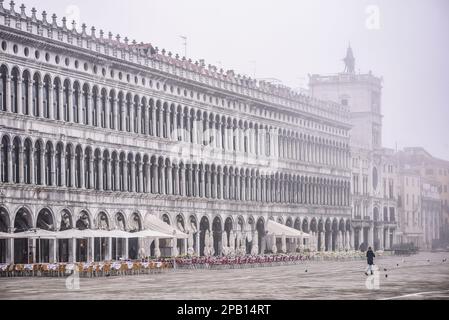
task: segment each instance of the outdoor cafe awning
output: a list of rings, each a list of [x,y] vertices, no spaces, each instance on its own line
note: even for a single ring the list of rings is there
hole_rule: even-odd
[[[176,237],[172,235],[152,230],[145,230],[133,233],[120,230],[97,230],[87,229],[83,230],[75,229],[66,229],[68,230],[54,232],[41,229],[32,229],[27,231],[16,233],[8,233],[0,232],[0,239],[75,239],[98,238],[122,238],[126,239],[131,238],[159,238],[166,239]]]
[[[184,239],[189,238],[187,234],[182,232],[176,228],[170,225],[159,219],[155,216],[151,215],[150,214],[146,220],[146,221],[151,230],[154,230],[160,232],[164,234],[172,235],[178,239]]]
[[[276,222],[271,220],[268,220],[267,225],[267,230],[269,235],[274,235],[278,237],[280,237],[284,235],[288,238],[310,238],[309,234],[303,232]]]

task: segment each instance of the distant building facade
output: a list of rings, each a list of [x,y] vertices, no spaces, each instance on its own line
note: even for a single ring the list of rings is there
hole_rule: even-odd
[[[349,46],[345,61],[345,72],[331,76],[314,75],[310,77],[310,92],[312,96],[326,101],[328,100],[337,102],[349,108],[352,126],[350,133],[352,182],[351,188],[352,200],[352,225],[355,235],[355,247],[364,249],[368,246],[372,246],[376,249],[389,249],[395,243],[397,227],[397,167],[393,151],[382,148],[382,121],[381,106],[382,80],[371,73],[365,74],[356,74],[354,70],[355,58]]]
[[[173,252],[205,254],[206,234],[212,234],[214,254],[219,255],[232,244],[248,253],[262,253],[270,249],[266,245],[266,226],[269,219],[310,234],[310,246],[318,250],[348,250],[355,247],[351,221],[350,184],[351,177],[349,137],[350,121],[348,107],[336,103],[319,101],[286,88],[255,80],[181,57],[149,45],[141,45],[84,25],[79,32],[64,19],[58,24],[56,15],[38,17],[34,8],[29,16],[23,6],[17,9],[12,1],[7,9],[0,0],[0,232],[12,233],[34,228],[59,231],[69,228],[114,229],[137,231],[149,228],[150,217],[156,217],[190,235],[174,244],[161,243],[157,245],[178,248]],[[134,258],[144,243],[132,241],[121,249],[107,238],[101,244],[96,240],[83,249],[83,259],[109,259],[119,250],[123,256]],[[36,254],[36,241],[0,240],[1,261],[25,262],[30,253]],[[57,259],[56,255],[77,259],[64,242],[45,241],[46,261]],[[148,255],[154,251],[154,243],[145,248]],[[104,247],[100,257],[96,248]]]

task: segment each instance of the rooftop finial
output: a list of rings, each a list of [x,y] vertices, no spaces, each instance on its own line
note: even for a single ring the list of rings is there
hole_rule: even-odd
[[[344,72],[353,74],[354,72],[355,74],[355,60],[352,49],[350,43],[349,43],[347,51],[346,56],[343,60],[345,64],[345,68]]]
[[[3,4],[4,0],[0,0],[0,12],[3,12],[4,10]]]
[[[128,45],[129,41],[128,37],[125,37],[124,40],[125,44]]]
[[[72,20],[72,31],[76,32],[76,21],[74,20]]]
[[[12,1],[10,3],[10,13],[13,14],[15,13],[14,9],[15,3],[16,2]]]
[[[81,31],[82,36],[87,36],[87,35],[86,31],[87,27],[85,23],[83,23],[82,26],[82,33]]]
[[[26,17],[25,11],[25,7],[26,8],[24,4],[23,3],[20,7],[21,11],[21,15],[22,17]]]
[[[113,37],[113,35],[111,31],[110,33],[109,31],[108,36],[109,41],[112,41]]]
[[[95,32],[96,30],[94,26],[92,26],[91,29],[91,36],[92,38],[96,38]]]
[[[32,21],[37,21],[37,17],[36,16],[37,10],[33,7],[31,11],[32,15],[31,16]]]
[[[47,19],[47,15],[46,11],[43,11],[42,14],[42,20],[44,24],[48,24]]]
[[[100,30],[100,39],[103,40],[104,38],[104,32],[101,28]]]
[[[57,15],[54,13],[52,16],[52,25],[53,27],[57,27]]]
[[[67,19],[68,18],[64,17],[62,19],[63,26],[62,27],[63,29],[67,29]]]
[[[117,34],[116,37],[116,41],[120,43],[120,38],[121,38],[119,34]]]

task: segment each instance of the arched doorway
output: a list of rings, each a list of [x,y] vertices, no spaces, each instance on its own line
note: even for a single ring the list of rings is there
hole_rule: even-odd
[[[62,262],[69,262],[69,258],[71,254],[72,248],[70,244],[70,239],[59,239],[58,241],[58,245],[59,261]],[[61,213],[61,218],[60,231],[68,230],[73,228],[73,225],[72,216],[69,211],[65,210],[64,209]]]
[[[235,247],[232,248],[230,247],[231,243],[231,238],[230,240],[231,232],[233,229],[233,222],[231,217],[229,217],[225,219],[224,232],[226,233],[225,242],[223,245],[225,247],[229,247],[234,253]],[[232,243],[234,246],[235,244],[235,242]]]
[[[325,239],[324,234],[325,229],[324,228],[324,224],[323,220],[320,219],[318,223],[318,251],[323,251],[324,249],[324,243]]]
[[[256,225],[256,228],[258,236],[258,254],[264,253],[266,252],[265,237],[265,227],[264,220],[261,218],[259,218]]]
[[[212,226],[213,236],[213,242],[214,256],[220,256],[222,252],[222,232],[223,232],[221,219],[218,216],[214,218]]]
[[[176,217],[176,228],[181,231],[181,232],[186,233],[185,223],[184,218],[181,214],[178,214]],[[184,239],[177,239],[176,242],[177,247],[177,251],[178,255],[180,255],[187,252],[187,248],[185,248],[184,243],[185,243]]]
[[[106,260],[106,258],[108,251],[108,238],[95,238],[94,243],[94,261],[102,261]],[[109,219],[106,213],[101,211],[98,215],[97,224],[97,229],[102,230],[109,230]]]
[[[124,255],[125,249],[125,242],[128,239],[116,238],[112,241],[112,258],[118,261],[120,257]],[[115,221],[116,229],[123,231],[126,231],[126,222],[124,214],[120,212],[117,212],[115,216]]]
[[[14,239],[14,263],[19,264],[30,263],[33,261],[32,242],[27,239]],[[26,231],[32,228],[32,220],[31,213],[25,208],[20,208],[16,214],[14,221],[14,233],[22,232]]]
[[[208,230],[209,232],[210,230],[210,228],[209,219],[205,216],[201,218],[200,225],[200,256],[204,256],[205,242],[205,238]]]
[[[8,233],[10,229],[10,220],[9,215],[6,209],[2,207],[0,207],[0,232]],[[0,263],[6,263],[7,259],[7,240],[5,239],[0,239]]]
[[[189,219],[190,223],[188,227],[189,236],[188,241],[188,250],[193,250],[194,253],[199,254],[199,250],[198,235],[198,225],[197,220],[195,216],[191,215]]]
[[[337,241],[339,229],[338,220],[336,219],[334,219],[332,223],[332,230],[331,237],[332,235],[331,244],[331,250],[336,252],[338,244]]]
[[[134,260],[138,258],[139,247],[139,243],[138,238],[130,238],[128,241],[128,258]],[[140,215],[136,212],[131,215],[129,224],[130,232],[135,233],[133,232],[138,232],[142,230],[142,223]]]
[[[50,250],[53,248],[50,248],[50,239],[36,239],[36,262],[41,263],[48,263],[50,260]],[[54,229],[54,225],[53,216],[51,212],[47,209],[42,209],[39,213],[37,218],[36,225],[37,229],[49,230],[49,231]]]
[[[89,244],[88,239],[77,239],[76,242],[76,261],[79,262],[87,262],[88,258],[89,247],[88,244]],[[76,222],[76,228],[80,230],[84,230],[92,228],[91,227],[91,223],[89,215],[86,211],[82,211],[79,216],[78,220]]]

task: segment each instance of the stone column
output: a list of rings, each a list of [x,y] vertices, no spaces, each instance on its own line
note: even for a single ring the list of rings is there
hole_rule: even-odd
[[[76,239],[72,238],[74,239],[69,239],[69,262],[72,263],[78,262],[77,261],[76,251],[77,243],[77,239]]]
[[[75,155],[73,152],[70,157],[70,187],[75,187]]]
[[[111,109],[110,111],[110,104],[106,95],[105,100],[105,127],[106,129],[110,129],[110,115],[112,111]]]
[[[159,135],[162,139],[163,137],[163,116],[164,114],[163,109],[163,105],[161,105],[159,109]]]
[[[123,162],[123,190],[126,192],[128,192],[128,161],[126,157],[125,158]]]
[[[385,231],[386,235],[385,240],[385,248],[387,249],[391,249],[390,240],[389,232],[389,228],[386,228]]]
[[[186,196],[186,192],[185,185],[186,185],[185,180],[185,167],[182,171],[181,169],[180,176],[180,195],[185,196]]]
[[[112,188],[112,178],[111,169],[111,165],[112,159],[111,161],[110,155],[106,160],[106,180],[104,183],[104,190],[111,190]]]
[[[166,124],[166,135],[167,139],[171,139],[170,124],[170,109],[168,105],[167,106],[166,112],[164,112],[164,116]]]
[[[126,103],[123,98],[121,101],[119,98],[117,108],[120,113],[121,117],[120,121],[121,125],[122,131],[126,131]]]
[[[57,261],[57,239],[52,239],[50,240],[49,241],[49,262],[52,263],[56,263]]]
[[[104,190],[103,172],[103,159],[102,154],[100,154],[98,162],[98,170],[99,190]]]
[[[368,233],[368,246],[371,246],[374,250],[374,228],[372,227],[370,227]]]
[[[22,95],[22,82],[20,74],[17,79],[17,94],[16,98],[17,104],[17,113],[19,114],[23,113]]]
[[[167,195],[171,195],[172,193],[173,188],[172,187],[172,166],[170,163],[170,165],[166,167],[167,171]]]
[[[135,118],[134,105],[133,101],[130,101],[129,105],[130,111],[129,128],[129,132],[134,133],[134,122]],[[128,109],[128,102],[126,102],[126,106]]]
[[[5,109],[6,107],[6,112],[10,112],[12,111],[11,104],[11,82],[10,75],[8,74],[5,75],[6,80],[6,84],[5,85],[6,89],[5,96],[6,104]]]
[[[152,189],[154,194],[158,194],[159,193],[158,190],[159,190],[158,181],[159,177],[158,176],[158,168],[156,164],[151,164],[150,169],[152,173],[151,176],[153,177],[152,184]]]
[[[160,183],[161,187],[160,194],[166,194],[165,181],[165,166],[166,165],[162,164],[160,166]]]
[[[123,239],[125,244],[124,248],[125,247],[124,257],[125,259],[129,259],[129,239]]]
[[[178,172],[179,170],[178,166],[174,166],[172,170],[173,172],[173,176],[174,184],[173,189],[174,195],[178,195],[180,194],[179,189],[179,176]]]
[[[80,188],[84,189],[85,187],[84,175],[85,171],[84,164],[84,153],[81,154],[80,163],[80,170],[79,174],[80,178]]]
[[[114,179],[115,191],[121,190],[120,189],[119,181],[120,183],[119,174],[119,163],[120,161],[118,157],[117,160],[116,159],[114,168],[115,172],[115,177]]]
[[[135,191],[137,192],[143,192],[143,164],[141,160],[138,165],[138,169],[139,183],[138,190]]]
[[[136,130],[139,135],[140,134],[142,130],[141,129],[141,106],[140,102],[137,102],[137,111]]]
[[[146,126],[148,122],[148,135],[156,136],[155,135],[155,123],[156,115],[155,108],[154,106],[150,108],[150,105],[147,109],[147,119]],[[150,119],[151,117],[151,121],[150,123]]]
[[[200,189],[199,192],[200,190],[199,196],[205,198],[206,196],[206,192],[205,194],[206,189],[205,184],[205,168],[203,165],[202,170],[199,170],[199,180],[197,181],[201,181],[201,184],[199,185]]]
[[[325,237],[324,233],[326,232],[323,231],[319,233],[320,241],[320,246],[319,251],[324,251],[325,249]]]
[[[135,188],[136,184],[135,182],[136,172],[135,168],[136,169],[135,161],[133,160],[131,160],[131,175],[130,184],[131,184],[128,189],[129,189],[130,192],[134,192],[136,191]]]
[[[11,264],[15,263],[14,262],[14,239],[7,239],[6,241],[7,245],[6,252],[6,263]]]
[[[110,237],[108,238],[107,239],[107,249],[106,253],[105,258],[106,261],[110,261],[113,260],[112,257],[112,238]]]
[[[95,188],[94,174],[93,165],[94,162],[93,157],[93,153],[91,157],[90,157],[88,165],[89,165],[90,179],[89,178],[90,186],[88,187],[92,188]]]
[[[22,184],[24,183],[24,174],[23,170],[24,164],[24,151],[22,145],[19,150],[19,183]],[[52,166],[52,170],[54,168],[53,164]],[[0,157],[1,159],[1,155]]]

